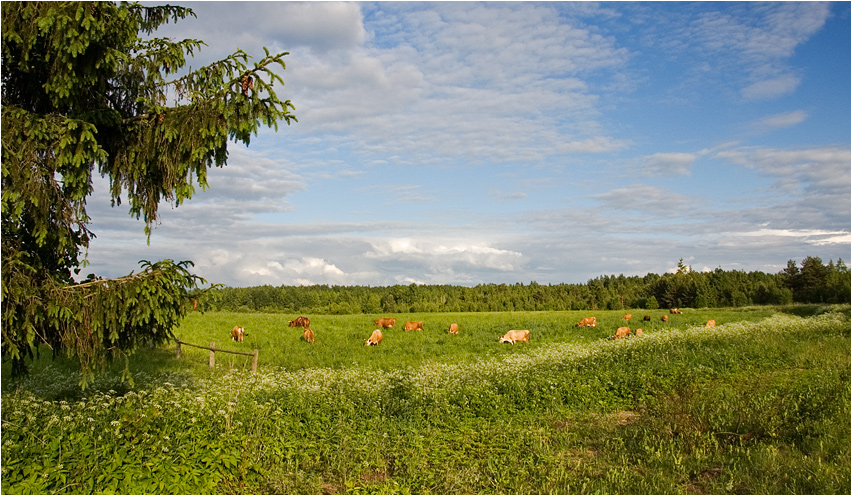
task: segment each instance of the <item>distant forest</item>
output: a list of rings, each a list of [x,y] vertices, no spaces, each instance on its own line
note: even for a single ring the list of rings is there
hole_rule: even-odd
[[[850,271],[841,259],[824,264],[819,257],[808,257],[798,265],[791,259],[784,270],[776,274],[717,269],[711,272],[697,272],[680,262],[676,272],[661,275],[650,273],[644,276],[601,276],[582,284],[482,284],[472,287],[448,285],[398,285],[382,287],[313,285],[309,286],[261,286],[244,288],[218,287],[198,293],[198,310],[275,312],[325,314],[511,311],[648,309],[673,308],[737,307],[753,305],[784,305],[794,303],[850,303]]]

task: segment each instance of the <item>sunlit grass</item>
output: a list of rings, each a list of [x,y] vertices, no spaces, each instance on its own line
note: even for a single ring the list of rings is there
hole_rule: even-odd
[[[301,330],[286,327],[288,316],[253,314],[206,314],[187,319],[183,339],[209,345],[239,322],[256,341],[221,343],[231,349],[261,348],[261,369],[253,376],[241,362],[217,357],[217,370],[208,369],[205,350],[176,359],[172,350],[143,350],[133,361],[134,387],[121,383],[117,373],[104,375],[82,393],[70,365],[42,361],[31,378],[17,384],[3,379],[2,492],[129,493],[545,493],[849,493],[849,312],[845,310],[810,318],[745,312],[693,313],[693,320],[646,326],[646,337],[610,340],[621,315],[599,313],[598,329],[575,329],[581,313],[458,314],[410,316],[427,324],[425,332],[390,331],[380,347],[363,347],[363,340],[373,328],[370,316],[310,317],[318,338],[314,346],[300,340]],[[529,328],[536,334],[529,345],[500,345],[495,338],[508,328]],[[460,323],[460,336],[447,336],[445,319]],[[720,326],[705,330],[702,320],[715,317]]]

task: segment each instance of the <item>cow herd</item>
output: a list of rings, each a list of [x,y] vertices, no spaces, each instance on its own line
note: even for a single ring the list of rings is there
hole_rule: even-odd
[[[374,324],[381,329],[375,329],[370,336],[365,342],[365,346],[376,346],[382,341],[383,337],[382,329],[393,328],[396,324],[396,318],[380,318],[374,321]],[[423,331],[424,329],[423,321],[407,321],[403,326],[403,331]],[[458,334],[458,324],[452,322],[446,332],[449,334]]]
[[[631,335],[631,329],[628,327],[618,327],[612,339],[620,339],[628,337]],[[582,319],[577,325],[577,327],[589,326],[594,327],[596,326],[596,321],[595,317]],[[676,308],[669,309],[669,314],[676,315],[680,315],[684,312]],[[640,337],[644,335],[644,331],[640,328],[638,328],[633,331],[633,335]],[[717,326],[715,320],[709,320],[704,327],[708,328]],[[670,320],[669,315],[661,315],[661,322],[668,323]],[[633,318],[632,314],[627,314],[623,316],[621,320],[629,321]],[[653,318],[649,315],[644,315],[643,322],[650,322]]]
[[[299,327],[303,328],[303,333],[302,340],[314,345],[315,339],[314,331],[310,328],[310,319],[306,317],[300,316],[295,319],[288,322],[289,327]],[[370,336],[365,342],[365,346],[377,346],[383,339],[383,334],[381,329],[375,329]],[[396,324],[396,318],[381,318],[374,321],[375,325],[381,328],[393,328]],[[231,332],[231,336],[232,340],[239,342],[243,341],[246,332],[242,326],[236,325]],[[405,331],[424,330],[424,326],[422,321],[409,321],[404,324],[403,328]],[[458,335],[459,328],[457,323],[451,323],[446,333]],[[525,341],[528,341],[528,335]]]
[[[365,346],[376,346],[384,339],[382,329],[393,328],[397,322],[395,318],[379,318],[373,322],[377,327],[365,341]],[[510,330],[497,339],[499,343],[508,343],[513,345],[517,342],[529,343],[530,337],[530,330]],[[294,320],[288,321],[289,327],[303,327],[303,334],[302,339],[312,345],[315,339],[314,333],[310,328],[310,318],[299,316]],[[406,321],[403,326],[403,331],[424,331],[423,321]],[[231,332],[231,336],[234,341],[242,342],[246,334],[242,326],[236,325]],[[597,327],[597,317],[585,317],[576,324],[576,328],[585,327]],[[631,336],[631,328],[626,327],[618,327],[612,339],[621,339]],[[457,335],[459,331],[458,323],[452,323],[446,331],[449,334]],[[632,335],[639,337],[644,335],[643,329],[636,328]],[[668,310],[671,315],[683,314],[678,308]],[[709,320],[704,327],[716,327],[715,320]],[[632,314],[625,314],[621,320],[626,321],[632,320]],[[669,323],[669,315],[662,315],[661,322]],[[644,315],[643,321],[651,322],[651,315]]]

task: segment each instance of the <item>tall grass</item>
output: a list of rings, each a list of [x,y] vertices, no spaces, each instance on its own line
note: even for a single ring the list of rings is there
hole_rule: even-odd
[[[62,364],[43,364],[33,377],[17,384],[4,380],[2,402],[2,489],[4,493],[225,493],[668,493],[850,493],[850,324],[848,311],[809,317],[739,313],[714,330],[683,322],[666,327],[655,324],[643,338],[608,340],[621,315],[604,315],[598,329],[574,329],[579,313],[423,315],[426,332],[389,331],[380,347],[363,347],[372,319],[361,316],[311,317],[318,339],[314,347],[297,339],[301,332],[286,327],[286,316],[221,314],[193,317],[181,331],[204,344],[240,322],[255,340],[229,346],[260,347],[262,367],[254,376],[237,363],[210,372],[202,355],[175,360],[169,349],[135,372],[133,389],[111,376],[100,377],[92,389],[81,392]],[[534,333],[530,345],[498,345],[495,337],[508,328],[530,328]],[[459,337],[441,333],[447,316],[461,325]]]

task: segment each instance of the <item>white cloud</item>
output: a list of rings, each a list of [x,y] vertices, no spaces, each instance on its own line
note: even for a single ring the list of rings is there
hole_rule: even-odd
[[[642,169],[644,175],[660,175],[664,176],[679,175],[690,175],[691,168],[696,159],[696,155],[689,153],[657,153],[642,158]]]
[[[643,215],[653,216],[657,218],[668,219],[682,217],[687,210],[696,210],[700,205],[698,200],[689,196],[675,192],[663,187],[641,184],[636,184],[623,188],[619,188],[600,194],[590,195],[590,198],[600,200],[604,208],[619,211],[635,211]]]
[[[372,250],[365,252],[364,257],[372,259],[410,263],[414,262],[418,265],[419,269],[426,273],[436,273],[449,269],[457,270],[461,269],[478,268],[502,271],[513,271],[519,269],[525,262],[525,257],[519,252],[491,247],[484,244],[475,244],[465,240],[460,240],[451,245],[444,244],[431,241],[422,241],[408,238],[378,240],[372,241]]]
[[[364,27],[360,4],[352,2],[249,2],[235,1],[217,2],[188,2],[184,5],[192,9],[197,17],[162,26],[155,34],[159,36],[169,36],[176,39],[192,38],[204,40],[209,46],[202,50],[202,56],[209,61],[219,59],[240,48],[255,56],[262,56],[264,45],[279,52],[304,47],[318,53],[326,53],[332,50],[348,50],[363,44],[369,37]],[[148,4],[160,4],[163,2],[144,2]]]
[[[784,74],[768,79],[761,79],[743,88],[741,91],[742,96],[748,100],[760,100],[776,98],[793,92],[799,85],[801,78],[791,74]]]
[[[823,205],[829,210],[836,209],[841,205],[848,205],[850,192],[852,156],[848,148],[831,147],[821,148],[787,149],[756,147],[742,147],[718,153],[717,157],[754,169],[767,176],[776,178],[774,186],[786,194],[793,193],[807,194],[810,200],[828,200],[836,203]]]
[[[808,229],[799,230],[789,229],[774,229],[765,228],[750,232],[739,233],[737,236],[744,237],[753,237],[770,238],[774,237],[785,238],[796,238],[808,244],[819,246],[838,244],[850,244],[852,240],[848,231],[831,231]]]
[[[669,44],[679,50],[689,49],[689,59],[695,61],[695,66],[710,69],[698,71],[705,78],[713,74],[724,73],[726,77],[719,83],[738,85],[740,94],[745,100],[763,100],[775,98],[792,93],[801,84],[801,76],[788,64],[788,59],[794,55],[796,48],[806,42],[823,27],[830,14],[830,3],[806,2],[757,3],[744,3],[731,8],[720,8],[722,4],[706,3],[701,5],[697,13],[687,7],[660,22],[665,25],[670,23]]]
[[[763,118],[756,122],[755,126],[760,129],[774,129],[790,127],[800,124],[808,118],[807,112],[800,110],[795,111],[771,115]]]
[[[650,4],[610,4],[604,14],[597,4],[523,3],[266,3],[197,3],[200,20],[180,22],[172,36],[201,38],[211,43],[204,56],[217,59],[239,47],[260,56],[262,46],[291,51],[279,96],[293,100],[299,122],[276,133],[262,129],[250,149],[233,144],[228,167],[210,170],[210,188],[174,210],[165,205],[148,247],[140,223],[128,217],[126,205],[112,210],[98,180],[89,207],[97,239],[92,244],[93,272],[121,276],[136,267],[126,260],[191,259],[204,278],[233,285],[529,282],[579,282],[601,274],[663,272],[683,257],[698,266],[755,268],[800,256],[849,251],[850,156],[845,136],[826,138],[823,145],[776,144],[767,132],[758,148],[736,132],[745,126],[770,130],[798,126],[806,137],[827,110],[794,90],[812,76],[809,67],[794,67],[791,56],[825,24],[827,6],[801,3],[681,4],[673,8]],[[673,86],[679,91],[729,105],[709,110],[702,98],[680,98],[690,109],[653,107]],[[785,107],[763,110],[745,100],[791,95]],[[651,153],[683,147],[695,153]],[[653,184],[642,184],[637,178],[653,177]]]

